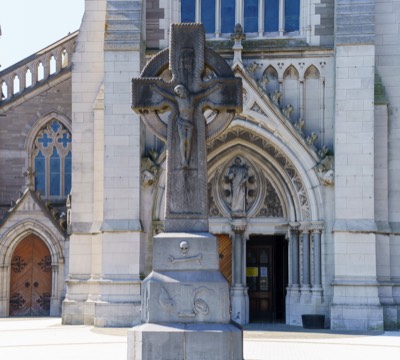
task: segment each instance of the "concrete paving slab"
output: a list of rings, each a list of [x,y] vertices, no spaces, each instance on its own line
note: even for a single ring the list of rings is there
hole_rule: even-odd
[[[396,359],[400,358],[400,331],[367,333],[347,332],[335,332],[328,330],[306,330],[301,328],[279,324],[252,324],[244,327],[244,360],[343,360]],[[95,328],[91,326],[77,325],[61,325],[61,318],[0,318],[0,360],[7,359],[20,360],[24,359],[37,360],[49,359],[64,360],[125,360],[127,356],[127,332],[129,328]]]

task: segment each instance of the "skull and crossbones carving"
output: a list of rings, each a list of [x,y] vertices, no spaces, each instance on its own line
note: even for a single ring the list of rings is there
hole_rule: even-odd
[[[181,253],[183,256],[187,256],[188,254],[189,249],[189,245],[187,241],[183,241],[180,243],[180,247]]]

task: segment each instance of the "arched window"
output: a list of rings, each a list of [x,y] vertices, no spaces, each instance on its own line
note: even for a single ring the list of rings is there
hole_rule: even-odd
[[[241,23],[246,34],[261,37],[282,35],[299,31],[300,27],[300,0],[181,0],[181,22],[197,22],[201,21],[204,25],[208,36],[213,36],[217,37],[230,35],[233,31],[235,24]]]
[[[49,69],[50,69],[49,73],[50,75],[56,73],[57,69],[56,59],[55,59],[54,55],[51,55],[49,62]]]
[[[20,80],[18,75],[15,75],[13,78],[13,93],[14,95],[20,92]]]
[[[64,68],[68,66],[68,53],[66,49],[63,49],[62,52],[62,63],[61,67]]]
[[[40,63],[37,66],[37,80],[40,81],[44,79],[44,67],[42,62],[38,62]]]
[[[68,129],[62,123],[55,119],[53,119],[44,126],[38,133],[34,141],[32,154],[35,177],[35,190],[40,192],[44,198],[62,198],[69,194],[71,187],[71,135]]]
[[[27,67],[25,74],[25,84],[26,88],[32,86],[32,73],[30,69],[28,68]]]

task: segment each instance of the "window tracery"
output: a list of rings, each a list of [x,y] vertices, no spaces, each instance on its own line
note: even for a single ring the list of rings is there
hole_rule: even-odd
[[[232,33],[236,23],[242,24],[246,34],[255,34],[260,37],[277,35],[281,36],[286,33],[298,32],[300,29],[300,0],[238,0],[234,1],[230,0],[195,0],[194,5],[192,0],[181,0],[181,22],[202,22],[208,35],[218,37],[224,34],[228,34]]]
[[[72,141],[70,132],[62,123],[55,119],[53,119],[44,126],[38,133],[33,143],[32,156],[35,178],[35,190],[40,192],[44,198],[62,198],[69,194],[71,186],[72,152],[71,154]]]

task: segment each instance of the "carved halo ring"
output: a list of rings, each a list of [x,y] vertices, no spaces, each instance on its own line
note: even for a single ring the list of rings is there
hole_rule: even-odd
[[[152,58],[143,70],[140,76],[141,78],[146,77],[150,78],[159,76],[162,72],[168,68],[169,62],[169,49],[167,48],[162,51]],[[205,52],[205,66],[212,70],[216,75],[218,77],[232,77],[233,73],[228,64],[217,54],[212,50],[206,47]],[[212,121],[207,124],[206,137],[208,142],[213,139],[223,132],[233,119],[235,115],[231,112],[223,111],[218,113]],[[156,111],[146,111],[141,113],[141,116],[147,127],[156,135],[164,141],[167,139],[167,125],[159,116]]]

